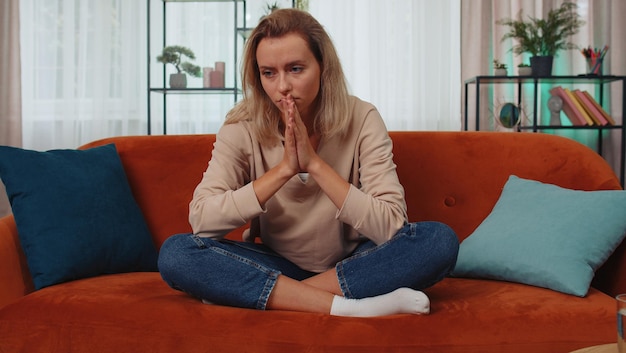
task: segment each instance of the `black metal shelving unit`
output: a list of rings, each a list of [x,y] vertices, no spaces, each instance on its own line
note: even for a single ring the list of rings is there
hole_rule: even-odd
[[[161,87],[153,87],[151,80],[151,63],[153,58],[151,58],[151,4],[154,0],[147,0],[147,84],[148,88],[147,97],[147,134],[152,135],[152,127],[151,94],[156,93],[163,95],[163,135],[167,134],[167,96],[173,94],[221,94],[232,95],[234,104],[238,101],[241,90],[238,86],[238,60],[239,56],[238,49],[238,36],[248,30],[246,21],[247,5],[246,0],[159,0],[162,4],[161,8],[162,14],[162,24],[163,28],[162,35],[162,42],[164,48],[167,44],[166,38],[167,22],[167,7],[176,4],[181,7],[181,4],[193,2],[200,3],[232,3],[234,16],[234,53],[232,65],[233,79],[233,85],[229,87],[219,88],[186,88],[182,89],[178,88],[172,89],[167,87],[167,77],[165,64],[163,67],[163,78]],[[240,5],[242,6],[242,14],[239,10]]]
[[[624,160],[626,153],[626,127],[623,116],[626,99],[626,76],[607,75],[603,76],[593,75],[581,75],[577,76],[548,76],[544,77],[524,76],[476,76],[464,81],[465,91],[463,130],[469,131],[469,112],[468,107],[470,86],[475,86],[475,130],[480,132],[480,89],[483,85],[506,84],[517,84],[517,102],[521,105],[524,84],[532,86],[533,102],[533,117],[530,125],[519,125],[516,131],[527,131],[538,132],[546,130],[598,130],[598,144],[596,151],[602,156],[603,132],[611,130],[619,130],[621,135],[620,166],[620,182],[624,188],[625,170]],[[622,83],[622,96],[621,100],[622,120],[619,124],[600,126],[580,126],[548,125],[540,124],[538,120],[538,98],[540,85],[581,84],[591,84],[598,85],[599,92],[598,101],[604,107],[605,84]]]

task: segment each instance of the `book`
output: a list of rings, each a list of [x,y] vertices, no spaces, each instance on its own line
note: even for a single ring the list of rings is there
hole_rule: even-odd
[[[574,126],[582,126],[587,125],[587,122],[577,110],[571,98],[565,91],[561,86],[555,86],[549,91],[552,95],[560,97],[563,103],[562,111],[564,112],[566,116]]]
[[[595,105],[593,105],[587,96],[580,90],[576,88],[573,92],[576,97],[583,108],[594,121],[596,125],[604,126],[608,124],[608,122],[601,112],[599,112]]]
[[[593,120],[587,113],[579,102],[575,95],[572,92],[572,91],[567,88],[563,88],[563,89],[568,96],[570,96],[571,100],[574,105],[575,109],[580,113],[586,122],[586,125],[594,126],[594,122]]]
[[[589,98],[589,100],[598,110],[608,122],[608,124],[612,125],[616,125],[614,120],[604,109],[600,104],[600,103],[595,100],[588,91],[583,91],[583,94]]]

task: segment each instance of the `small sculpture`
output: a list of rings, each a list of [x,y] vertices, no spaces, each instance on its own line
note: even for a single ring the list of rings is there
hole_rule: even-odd
[[[561,111],[563,106],[563,102],[561,98],[557,96],[553,95],[552,95],[548,100],[547,104],[550,112],[550,125],[558,126],[561,125],[560,114]]]

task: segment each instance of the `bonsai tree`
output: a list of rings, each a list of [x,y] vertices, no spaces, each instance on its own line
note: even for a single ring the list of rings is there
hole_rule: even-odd
[[[504,35],[502,39],[503,41],[509,38],[515,39],[518,43],[512,47],[512,51],[516,54],[529,53],[533,56],[555,56],[559,50],[577,49],[576,45],[568,41],[570,37],[578,32],[580,28],[584,23],[580,18],[577,12],[577,4],[569,0],[562,3],[560,7],[549,11],[546,19],[540,19],[529,16],[527,20],[523,19],[521,10],[516,20],[509,18],[500,20],[496,23],[509,27],[509,32]]]
[[[181,46],[166,46],[162,51],[161,55],[157,56],[157,61],[166,64],[172,64],[176,69],[179,74],[185,72],[189,74],[194,77],[202,77],[202,71],[200,67],[191,63],[187,61],[183,62],[183,57],[186,57],[192,60],[195,60],[195,54],[188,48]]]

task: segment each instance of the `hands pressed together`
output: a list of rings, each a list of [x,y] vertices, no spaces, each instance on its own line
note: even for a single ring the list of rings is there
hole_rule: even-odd
[[[319,162],[319,157],[316,152],[316,148],[319,141],[319,135],[309,136],[307,128],[302,119],[294,101],[292,96],[290,94],[280,102],[282,105],[283,119],[285,126],[285,130],[284,134],[285,138],[284,146],[285,150],[282,163],[288,166],[288,170],[294,175],[299,172],[309,172],[314,163]]]
[[[320,139],[319,135],[309,136],[307,127],[304,123],[292,96],[290,94],[280,102],[285,128],[284,154],[281,163],[253,182],[254,189],[260,204],[264,205],[288,180],[298,173],[303,172],[309,173],[323,191],[339,209],[343,203],[349,190],[349,184],[336,173],[316,152]]]

